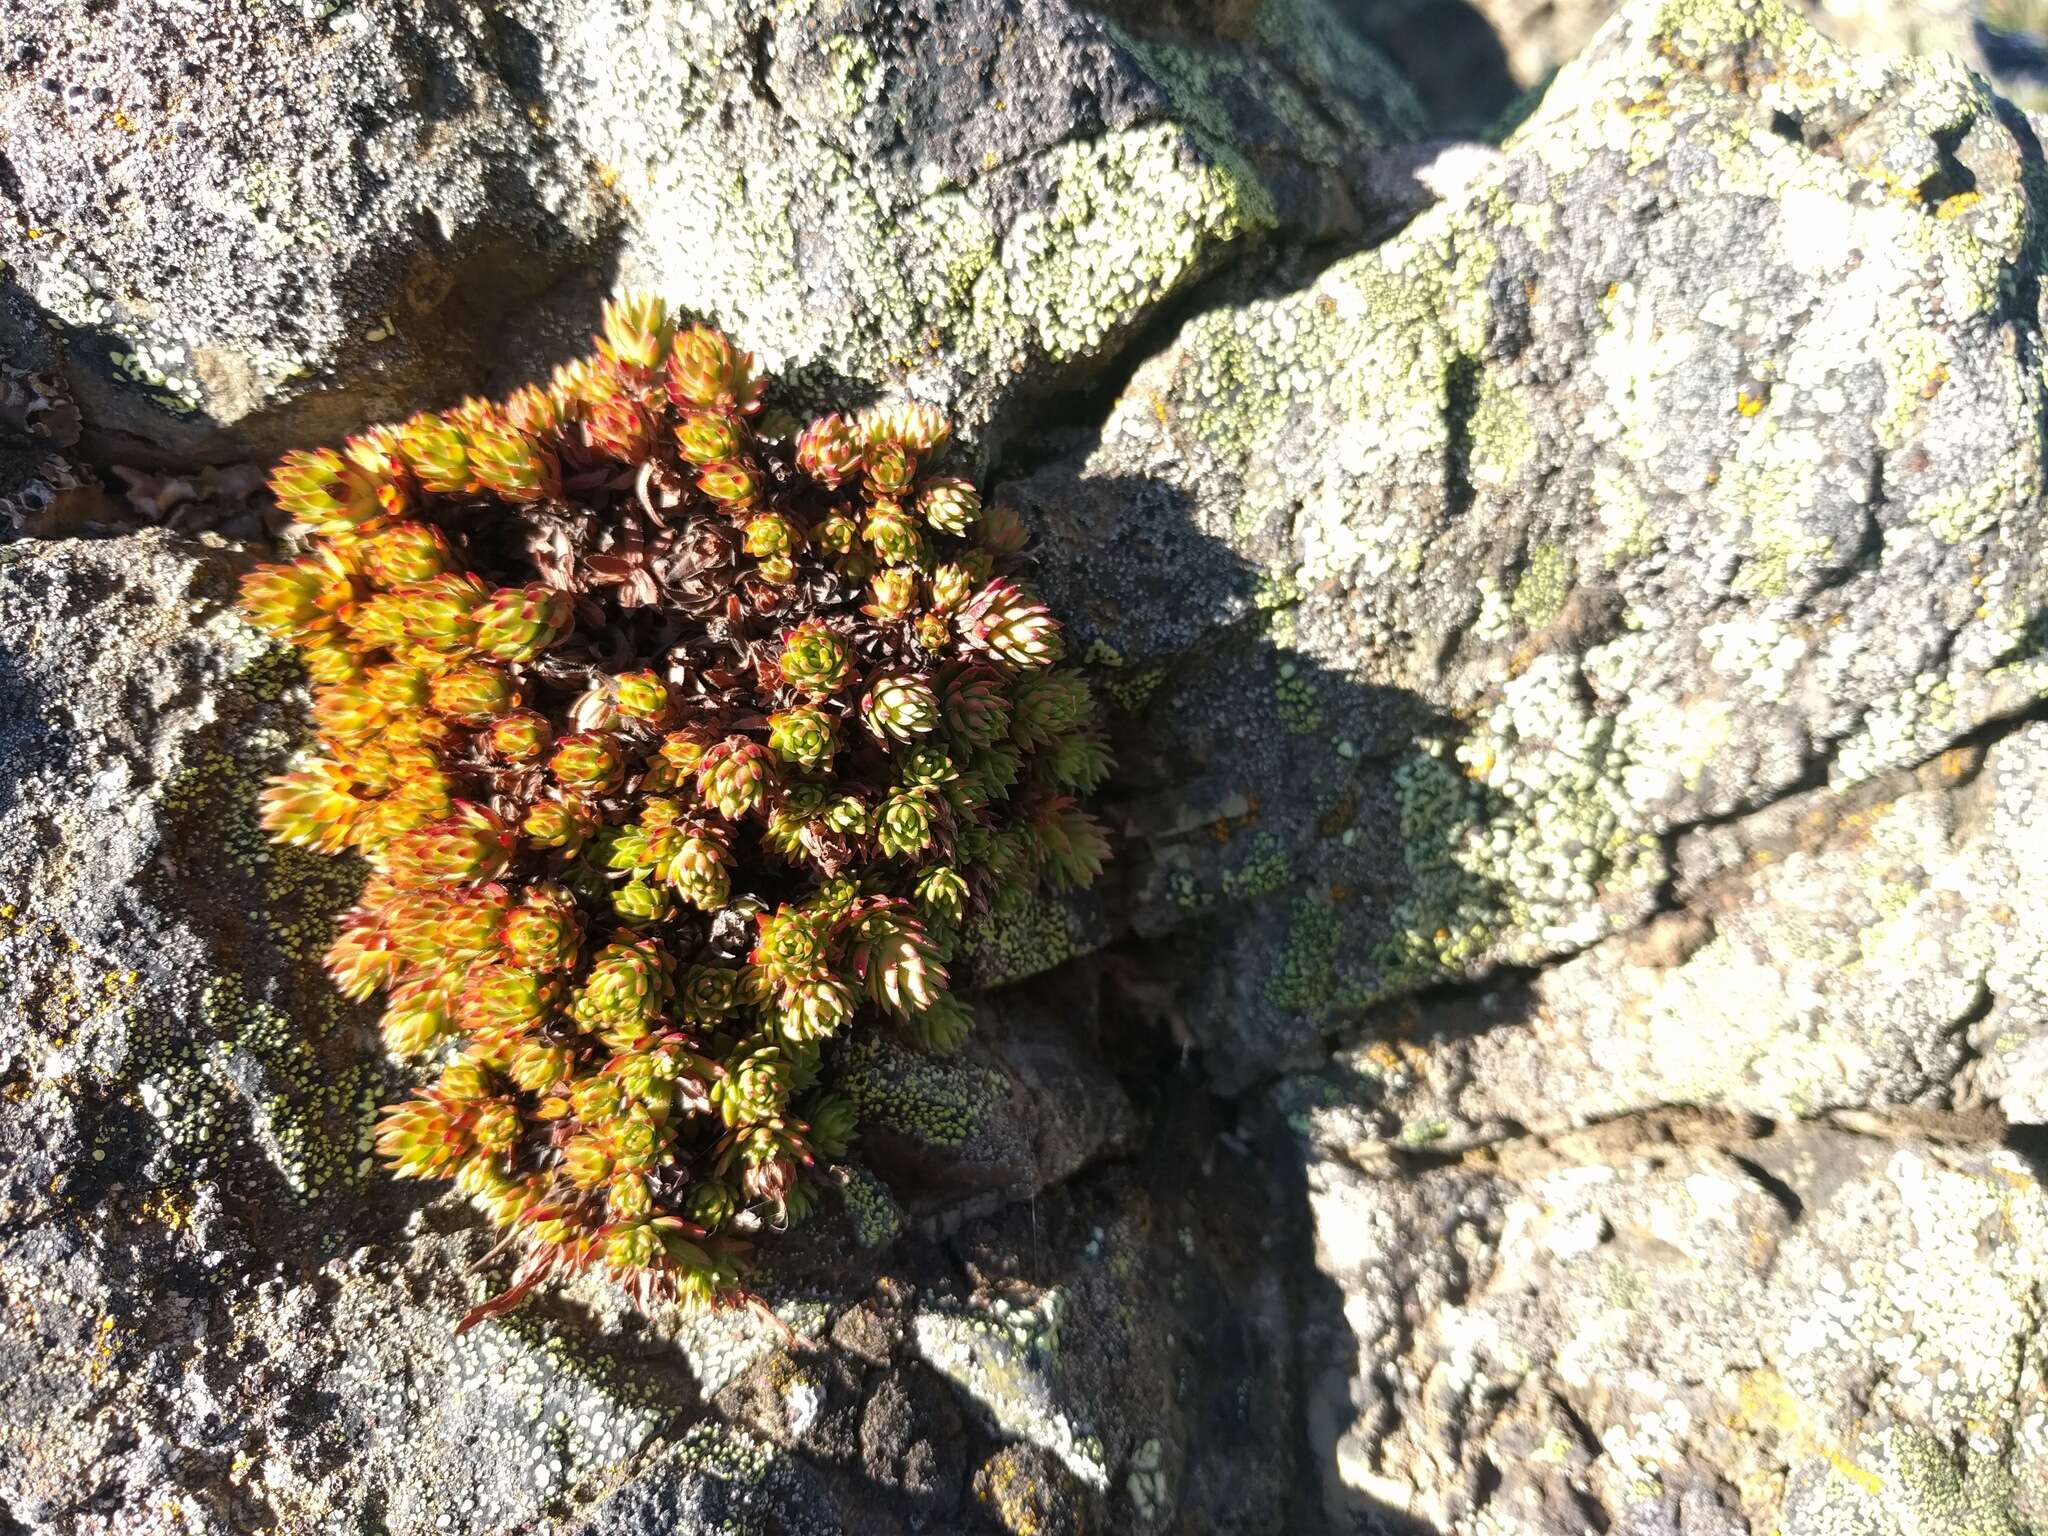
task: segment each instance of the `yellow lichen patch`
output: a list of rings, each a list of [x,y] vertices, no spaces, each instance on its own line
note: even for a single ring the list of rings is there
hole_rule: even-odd
[[[196,1202],[194,1186],[186,1185],[160,1186],[145,1193],[137,1208],[137,1214],[145,1220],[162,1226],[174,1232],[182,1231],[190,1221]]]
[[[105,1378],[120,1347],[121,1337],[116,1320],[110,1316],[102,1316],[95,1327],[88,1345],[84,1363],[87,1379],[96,1385]]]
[[[1883,1491],[1885,1484],[1881,1476],[1838,1452],[1830,1450],[1823,1453],[1829,1465],[1838,1473],[1868,1494],[1877,1495]]]

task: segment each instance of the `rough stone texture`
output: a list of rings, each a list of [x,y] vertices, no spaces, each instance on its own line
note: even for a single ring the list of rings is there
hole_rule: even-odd
[[[1512,119],[1531,93],[1580,52],[1621,5],[1618,0],[1362,0],[1360,30],[1408,76],[1435,126],[1443,132],[1484,132]],[[1956,56],[2017,103],[2037,111],[2048,97],[2048,18],[2032,0],[1795,0],[1816,28],[1858,52]]]
[[[82,530],[112,511],[91,471],[71,457],[81,433],[80,415],[60,374],[33,369],[18,359],[14,364],[0,364],[0,539],[16,536],[49,537]]]
[[[1621,1125],[1549,1146],[1526,1142],[1493,1158],[1420,1170],[1360,1169],[1338,1155],[1313,1153],[1308,1185],[1320,1265],[1344,1290],[1343,1314],[1324,1321],[1331,1364],[1310,1399],[1311,1432],[1327,1450],[1329,1528],[1391,1511],[1452,1532],[1615,1530],[1721,1536],[1747,1531],[1819,1533],[2014,1532],[2035,1528],[2048,1511],[2048,1412],[2043,1412],[2039,1278],[2048,1236],[2048,1195],[2028,1161],[2008,1152],[1863,1136],[1810,1124],[1751,1141],[1723,1126],[1680,1126],[1659,1136]]]
[[[526,0],[490,8],[451,0],[374,0],[347,5],[68,0],[0,23],[0,269],[62,329],[87,424],[122,455],[228,458],[337,435],[550,361],[588,329],[595,294],[617,283],[647,283],[747,336],[775,370],[821,386],[900,384],[955,408],[976,434],[1015,398],[1074,378],[1219,259],[1266,236],[1340,238],[1361,228],[1356,157],[1420,128],[1407,88],[1315,0],[1267,0],[1245,41],[1134,34],[1050,0],[941,0],[905,7],[852,0]]]
[[[1784,1120],[1876,1107],[1965,1112],[1991,1109],[2012,1123],[2048,1123],[2048,1030],[2044,1030],[2044,913],[2041,786],[2048,781],[2048,728],[2037,723],[1852,793],[1811,791],[1732,824],[1689,834],[1679,843],[1677,897],[1684,905],[1638,932],[1608,940],[1526,982],[1422,1007],[1396,1006],[1367,1025],[1370,1041],[1339,1053],[1330,1081],[1342,1083],[1357,1138],[1455,1150],[1523,1132],[1546,1134],[1664,1105],[1703,1105]]]
[[[1247,0],[996,5],[357,4],[324,13],[64,2],[0,24],[0,196],[32,217],[0,224],[0,499],[28,539],[0,547],[0,1087],[0,1531],[55,1536],[515,1532],[522,1536],[1454,1532],[1461,1536],[2015,1536],[2048,1522],[2047,1202],[2036,1161],[2048,1112],[2043,573],[2040,149],[2025,121],[1952,63],[1857,59],[1766,0],[1638,0],[1499,151],[1369,153],[1413,131],[1404,91],[1317,9]],[[299,739],[298,681],[226,608],[244,544],[162,531],[78,541],[42,466],[75,450],[58,363],[101,444],[226,454],[409,409],[587,330],[599,291],[635,275],[735,324],[808,390],[899,382],[955,405],[1007,463],[1052,592],[1119,708],[1121,859],[1097,899],[1007,914],[970,967],[988,985],[1120,944],[986,1000],[971,1048],[939,1063],[866,1042],[842,1062],[866,1128],[817,1220],[762,1247],[776,1316],[641,1317],[589,1286],[452,1335],[498,1273],[468,1212],[370,1170],[362,1133],[393,1072],[310,966],[355,873],[263,844],[250,797]],[[128,516],[259,537],[262,513],[229,471],[126,475]],[[1352,241],[1413,210],[1419,184],[1442,203],[1372,250],[1285,252],[1295,242]],[[494,351],[499,309],[533,298],[534,326]],[[163,410],[189,376],[201,413]]]
[[[1496,165],[1378,249],[1338,262],[1304,291],[1206,312],[1136,372],[1094,443],[1010,489],[1049,537],[1046,583],[1073,617],[1080,645],[1122,670],[1159,791],[1132,813],[1143,839],[1131,924],[1151,936],[1194,924],[1181,1005],[1226,1086],[1242,1085],[1349,1011],[1501,964],[1535,965],[1636,925],[1657,909],[1684,829],[1758,807],[1820,778],[1849,784],[1913,762],[2040,697],[2041,547],[2035,137],[1953,62],[1864,60],[1827,43],[1777,7],[1668,4],[1630,9],[1560,79]]]
[[[853,1099],[862,1125],[862,1161],[894,1185],[919,1192],[907,1213],[914,1219],[956,1221],[966,1210],[983,1211],[1030,1196],[1106,1154],[1127,1151],[1136,1129],[1132,1106],[1096,1056],[1075,1047],[1075,1032],[1095,1025],[1095,1006],[1084,975],[1063,979],[1063,1006],[1056,1015],[1041,1000],[998,994],[984,999],[976,1009],[977,1031],[963,1051],[952,1057],[929,1057],[878,1038],[855,1043],[842,1068],[842,1087]]]
[[[312,961],[360,869],[267,846],[249,798],[294,742],[304,695],[287,696],[291,669],[231,611],[233,562],[222,554],[152,534],[130,542],[22,543],[0,553],[0,854],[0,990],[6,1070],[18,1093],[4,1130],[23,1151],[5,1172],[10,1208],[22,1219],[53,1214],[68,1182],[132,1176],[155,1182],[224,1157],[267,1166],[275,1190],[314,1196],[358,1176],[358,1131],[375,1088],[346,1036],[359,1015],[322,984]]]
[[[0,558],[0,1062],[10,1103],[0,1135],[0,1352],[14,1385],[0,1416],[0,1511],[34,1531],[362,1530],[498,1529],[558,1513],[632,1464],[662,1434],[700,1445],[692,1476],[741,1456],[701,1404],[775,1342],[772,1329],[749,1318],[631,1320],[600,1290],[454,1338],[452,1323],[490,1287],[472,1268],[487,1245],[473,1218],[369,1175],[368,1120],[396,1085],[361,1011],[339,1002],[314,965],[360,868],[268,846],[254,822],[254,789],[297,742],[305,697],[290,664],[231,613],[232,553],[156,531],[115,540],[17,542]],[[769,1284],[795,1327],[815,1334],[861,1294],[907,1220],[933,1232],[1043,1191],[1131,1141],[1132,1108],[1085,1043],[1096,1003],[1084,977],[1062,992],[991,1003],[971,1053],[939,1063],[870,1053],[846,1069],[876,1141],[875,1169],[847,1167],[827,1218],[779,1246]],[[817,1529],[838,1529],[868,1508],[949,1509],[969,1501],[964,1459],[942,1460],[877,1408],[869,1452],[875,1488]],[[912,1273],[950,1276],[944,1256],[917,1249]]]

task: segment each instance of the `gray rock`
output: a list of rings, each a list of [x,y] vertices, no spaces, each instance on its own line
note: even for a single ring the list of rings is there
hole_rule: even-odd
[[[1089,988],[1062,980],[1050,1003],[1047,994],[986,996],[977,1008],[978,1030],[958,1056],[932,1057],[874,1036],[854,1043],[843,1065],[840,1083],[860,1114],[862,1162],[899,1189],[918,1191],[907,1213],[915,1220],[943,1225],[1037,1194],[1101,1157],[1128,1151],[1137,1127],[1130,1102],[1096,1057],[1076,1044],[1076,1029],[1085,1034],[1096,1008]]]
[[[373,0],[321,14],[60,1],[0,43],[0,195],[23,206],[1,249],[0,497],[72,445],[56,363],[103,446],[222,456],[332,432],[524,369],[587,325],[597,290],[641,278],[734,325],[811,395],[898,384],[957,407],[986,450],[1065,390],[1007,492],[1041,528],[1044,579],[1123,712],[1122,861],[1101,901],[1012,913],[971,959],[984,984],[1039,971],[1119,933],[1124,950],[989,998],[972,1048],[941,1064],[869,1043],[844,1064],[867,1129],[814,1222],[762,1245],[765,1314],[644,1315],[592,1282],[454,1334],[502,1273],[469,1212],[373,1174],[363,1136],[393,1073],[311,964],[360,871],[267,847],[251,795],[300,740],[299,683],[227,609],[239,546],[163,533],[0,546],[0,1370],[0,1528],[87,1536],[324,1531],[1238,1533],[1436,1529],[1474,1535],[2021,1532],[2048,1519],[2039,1317],[2048,1205],[2028,1152],[2048,1112],[2038,788],[2048,778],[2040,502],[2039,148],[2026,122],[1951,63],[1856,60],[1765,0],[1647,0],[1621,15],[1503,152],[1411,146],[1414,111],[1371,53],[1304,0],[1115,4],[1100,19],[1040,0],[670,11],[621,0]],[[1093,428],[1084,385],[1179,300],[1195,311]],[[135,516],[239,497],[226,474],[128,477]],[[1298,281],[1276,246],[1357,238],[1438,199],[1397,237]]]
[[[369,1118],[398,1088],[361,1010],[341,1003],[316,964],[361,867],[269,846],[255,823],[254,791],[300,741],[305,697],[291,664],[232,614],[234,554],[158,531],[119,539],[21,542],[0,552],[0,1050],[11,1106],[0,1126],[0,1286],[10,1299],[0,1346],[15,1385],[0,1416],[0,1508],[32,1531],[139,1532],[144,1508],[210,1532],[261,1519],[282,1529],[496,1530],[582,1507],[671,1442],[664,1477],[741,1483],[732,1518],[772,1497],[784,1514],[823,1499],[822,1531],[888,1508],[947,1512],[967,1499],[965,1448],[946,1460],[885,1404],[872,1409],[873,1459],[891,1469],[874,1494],[818,1493],[804,1468],[772,1467],[774,1447],[702,1406],[774,1347],[776,1328],[748,1315],[639,1321],[600,1286],[455,1338],[453,1325],[501,1273],[473,1216],[372,1175]],[[847,1167],[828,1215],[776,1249],[760,1278],[798,1330],[817,1336],[866,1288],[908,1217],[936,1227],[1039,1195],[1130,1141],[1132,1109],[1085,1043],[1094,993],[1082,985],[990,1004],[972,1053],[942,1064],[866,1059],[848,1070],[874,1131],[877,1171]],[[668,1507],[657,1478],[618,1509]]]
[[[1590,43],[1599,28],[1621,9],[1620,0],[1464,0],[1454,8],[1428,0],[1363,0],[1358,15],[1359,29],[1408,77],[1440,132],[1483,132],[1512,126],[1543,85]],[[1794,0],[1813,26],[1848,47],[1866,54],[1953,55],[1992,83],[2001,94],[2032,111],[2040,108],[2048,82],[2048,39],[2043,36],[2043,15],[2029,0]]]
[[[2015,1155],[1803,1126],[1750,1142],[1727,1123],[1657,1128],[1638,1120],[1554,1144],[1519,1143],[1490,1158],[1423,1169],[1360,1168],[1326,1149],[1309,1167],[1319,1267],[1340,1286],[1344,1305],[1322,1323],[1332,1363],[1310,1395],[1311,1429],[1326,1450],[1329,1528],[1390,1511],[1447,1531],[1903,1532],[2024,1529],[2040,1518],[2048,1485],[2048,1419],[2039,1406],[2034,1280],[2048,1233],[2048,1198],[2028,1162]]]
[[[280,1194],[312,1199],[355,1186],[368,1163],[361,1142],[380,1082],[358,1057],[359,1012],[324,986],[316,964],[329,924],[361,877],[360,867],[271,847],[257,825],[253,793],[300,739],[305,698],[290,663],[232,613],[234,557],[154,533],[131,540],[16,544],[0,550],[0,868],[0,1006],[10,1021],[0,1049],[21,1094],[5,1128],[24,1153],[1,1176],[10,1207],[23,1217],[50,1213],[73,1181],[99,1192],[110,1179],[156,1183],[209,1170],[224,1157]]]
[[[642,283],[729,326],[776,369],[835,396],[891,381],[953,407],[976,435],[1014,400],[1084,376],[1157,307],[1227,257],[1269,235],[1339,239],[1362,226],[1350,157],[1414,134],[1419,116],[1401,82],[1315,0],[1268,0],[1246,40],[1134,34],[1050,0],[940,0],[910,9],[840,0],[810,5],[649,6],[642,0],[534,0],[483,9],[453,0],[375,0],[347,5],[63,0],[14,25],[0,48],[0,196],[16,208],[0,236],[0,269],[64,331],[70,374],[97,439],[124,458],[264,455],[520,378],[580,341],[603,288]]]
[[[2034,634],[2043,592],[2033,186],[2040,150],[2025,123],[1949,60],[1859,60],[1762,2],[1631,8],[1560,78],[1499,163],[1381,247],[1336,263],[1304,291],[1207,311],[1134,374],[1098,437],[1008,489],[1046,535],[1046,583],[1136,715],[1132,926],[1141,936],[1186,932],[1180,1008],[1226,1088],[1309,1055],[1321,1027],[1418,988],[1565,955],[1641,923],[1661,905],[1679,836],[1824,780],[1846,786],[1926,759],[1979,726],[2032,705],[2047,679]]]
[[[1521,1132],[1547,1134],[1665,1105],[1701,1105],[1790,1121],[1829,1111],[1907,1107],[1940,1112],[1991,1111],[1992,1122],[2043,1123],[2048,1096],[2041,867],[2035,854],[2041,785],[2048,780],[2048,728],[2033,722],[1981,749],[1952,751],[1916,772],[1889,776],[1855,792],[1813,791],[1678,842],[1677,909],[1528,979],[1420,1008],[1400,1004],[1367,1022],[1365,1040],[1339,1053],[1328,1081],[1340,1085],[1356,1139],[1457,1150]]]

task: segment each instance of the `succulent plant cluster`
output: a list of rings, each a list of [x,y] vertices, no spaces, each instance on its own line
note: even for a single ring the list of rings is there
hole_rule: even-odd
[[[761,429],[766,382],[752,356],[706,325],[677,325],[657,301],[610,304],[594,354],[499,402],[477,400],[284,459],[271,482],[306,551],[245,578],[242,602],[254,622],[297,647],[313,683],[318,754],[267,788],[263,824],[282,842],[367,858],[372,872],[326,959],[349,997],[385,996],[381,1028],[389,1051],[418,1063],[424,1086],[383,1115],[377,1148],[400,1176],[451,1180],[525,1252],[499,1308],[551,1276],[601,1269],[640,1299],[734,1302],[750,1235],[805,1213],[816,1162],[842,1156],[856,1129],[848,1100],[828,1087],[832,1043],[857,1027],[890,1027],[930,1050],[956,1047],[970,1026],[946,970],[964,923],[1010,886],[1086,886],[1107,852],[1102,828],[1077,804],[1110,766],[1087,686],[1062,660],[1061,627],[1016,572],[1026,536],[1013,515],[943,468],[950,432],[938,410],[889,403],[780,435]]]

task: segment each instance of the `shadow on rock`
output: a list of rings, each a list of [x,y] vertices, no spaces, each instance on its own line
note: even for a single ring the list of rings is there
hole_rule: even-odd
[[[749,1314],[645,1319],[592,1285],[455,1338],[452,1325],[504,1271],[484,1230],[455,1202],[385,1180],[366,1157],[365,1129],[398,1085],[375,1049],[368,1011],[339,1000],[316,964],[361,870],[267,844],[253,798],[305,729],[297,676],[229,617],[235,560],[167,535],[26,545],[0,568],[8,695],[42,725],[8,753],[20,797],[0,804],[0,849],[49,935],[0,932],[8,1000],[25,1030],[7,1051],[27,1096],[9,1128],[15,1232],[0,1262],[63,1278],[66,1302],[21,1336],[21,1399],[40,1448],[14,1453],[20,1507],[45,1524],[74,1496],[100,1389],[73,1362],[92,1356],[119,1382],[176,1381],[131,1406],[138,1432],[182,1457],[175,1476],[147,1456],[107,1461],[111,1509],[131,1475],[238,1521],[255,1507],[231,1474],[252,1426],[273,1425],[297,1500],[333,1528],[429,1529],[452,1506],[490,1530],[561,1517],[590,1533],[704,1527],[720,1509],[787,1529],[1246,1532],[1406,1529],[1398,1513],[1353,1488],[1330,1450],[1375,1396],[1352,1376],[1341,1297],[1314,1267],[1300,1151],[1273,1130],[1262,1088],[1341,1019],[1345,989],[1395,974],[1417,863],[1401,853],[1398,773],[1419,734],[1455,731],[1410,696],[1320,669],[1287,643],[1286,602],[1213,540],[1166,564],[1147,531],[1189,515],[1175,493],[1132,477],[1038,493],[1044,539],[1114,538],[1163,610],[1187,612],[1186,642],[1152,656],[1092,656],[1122,739],[1125,775],[1102,802],[1126,834],[1103,907],[1120,942],[985,998],[969,1049],[942,1060],[849,1040],[835,1069],[860,1108],[865,1137],[815,1222],[762,1243],[759,1281],[791,1336]],[[1219,989],[1197,961],[1227,933],[1273,961]],[[1321,916],[1349,906],[1377,916],[1385,954],[1348,954]],[[1458,863],[1457,821],[1436,825],[1447,888],[1483,905],[1491,893]],[[1113,592],[1073,597],[1077,633]],[[73,1063],[64,1079],[25,1064],[55,1049]],[[1199,612],[1236,615],[1208,640]]]
[[[1421,99],[1436,132],[1464,137],[1482,137],[1525,89],[1514,77],[1496,24],[1480,7],[1457,0],[1348,0],[1339,11],[1360,34],[1391,57]]]

